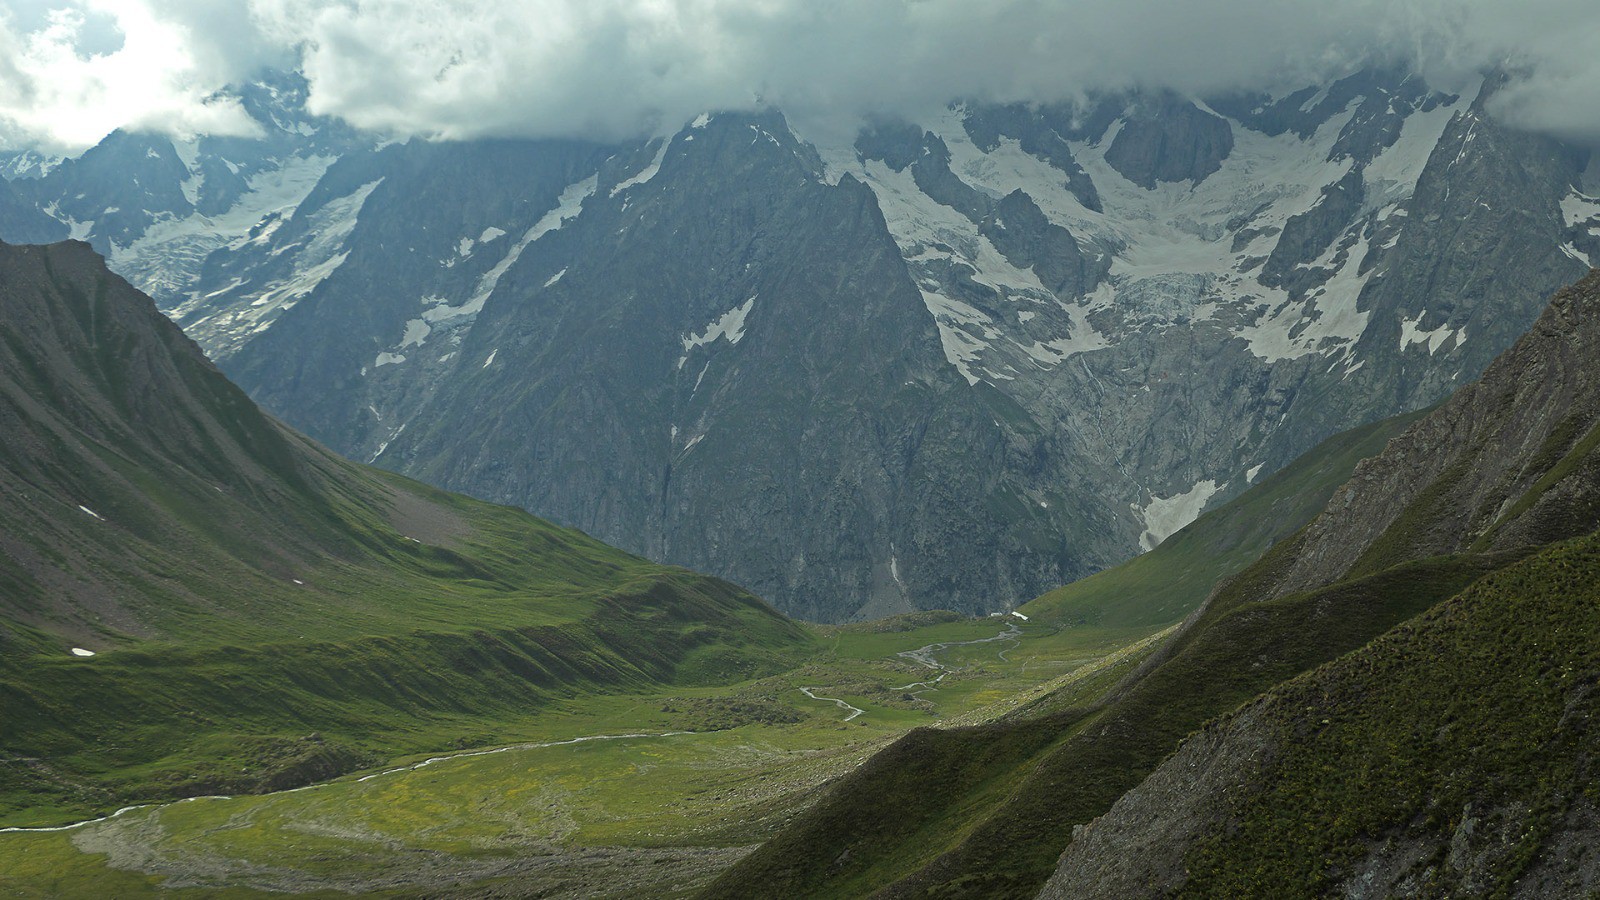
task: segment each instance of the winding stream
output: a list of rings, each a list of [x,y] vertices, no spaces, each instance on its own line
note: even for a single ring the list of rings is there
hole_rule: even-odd
[[[1022,634],[1020,626],[1014,621],[1008,621],[1005,630],[991,637],[966,641],[939,642],[926,645],[917,649],[898,652],[897,656],[919,663],[939,673],[932,680],[915,682],[893,689],[902,691],[918,688],[923,689],[913,693],[914,697],[928,690],[934,690],[952,670],[937,660],[935,654],[956,647],[1004,641],[1020,642]],[[838,698],[820,696],[814,693],[815,688],[801,687],[800,691],[813,700],[832,702],[851,713],[843,720],[847,722],[866,712]],[[1007,662],[1005,654],[1017,648],[1011,647],[999,651],[999,659]]]

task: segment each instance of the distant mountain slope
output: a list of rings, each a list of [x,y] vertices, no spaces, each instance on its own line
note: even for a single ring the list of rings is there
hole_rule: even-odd
[[[261,413],[179,330],[82,243],[0,249],[0,693],[0,812],[101,809],[126,799],[285,786],[409,750],[435,749],[466,733],[489,737],[554,697],[582,690],[737,678],[773,667],[810,647],[810,635],[749,594],[724,582],[647,562],[515,510],[483,504],[341,460]]]
[[[1600,418],[1595,343],[1600,337],[1599,271],[1556,296],[1533,331],[1490,367],[1483,378],[1416,422],[1338,488],[1318,518],[1220,586],[1162,650],[1100,705],[1084,709],[1045,699],[981,740],[964,731],[913,733],[876,765],[862,768],[782,833],[720,877],[708,896],[771,896],[1032,897],[1056,868],[1058,854],[1167,758],[1192,731],[1276,685],[1354,650],[1556,540],[1587,534],[1600,525],[1600,446],[1592,432]],[[1171,784],[1218,792],[1248,778],[1251,755],[1231,756],[1208,737],[1165,765],[1162,780],[1087,833],[1111,835],[1082,852],[1070,849],[1054,887],[1072,896],[1131,896],[1180,883],[1187,851],[1216,844],[1209,835],[1227,833],[1221,794],[1191,798],[1204,812],[1159,830],[1176,802]],[[1505,635],[1520,648],[1559,639],[1552,652],[1571,663],[1575,685],[1594,678],[1588,614],[1574,609],[1571,629],[1535,615],[1524,632]],[[1433,663],[1420,655],[1381,659],[1382,670],[1406,673],[1394,689],[1449,696],[1450,685],[1430,681]],[[916,772],[964,771],[932,801],[861,804],[858,798],[918,787]],[[1556,561],[1587,559],[1587,543],[1513,570],[1547,586]],[[1207,858],[1216,874],[1257,856],[1243,840]],[[1513,590],[1469,631],[1511,627]],[[1463,669],[1490,679],[1494,647],[1482,643]],[[1265,882],[1250,883],[1248,866],[1218,891],[1226,896],[1243,887],[1272,893]],[[1379,736],[1385,741],[1433,735],[1446,720]],[[1552,610],[1589,602],[1580,592],[1545,597]],[[1378,722],[1405,723],[1405,709],[1367,708]],[[1583,759],[1568,754],[1552,763],[1561,772],[1582,771]],[[1554,670],[1529,656],[1533,669],[1516,670],[1525,681]],[[1293,848],[1299,840],[1283,830],[1266,847]],[[1295,860],[1320,878],[1322,854]],[[1538,711],[1572,700],[1544,694]],[[1013,747],[1010,756],[983,755],[988,745]],[[1352,522],[1348,541],[1329,523]],[[1280,706],[1274,716],[1296,715],[1300,707]],[[1262,805],[1252,821],[1271,823]],[[1183,566],[1169,566],[1171,577],[1185,577]],[[1260,502],[1248,493],[1234,504]],[[1322,744],[1327,755],[1348,752]],[[1182,594],[1157,583],[1156,592]]]
[[[8,182],[0,177],[0,237],[19,243],[45,243],[65,239],[68,235],[67,227],[44,213],[19,195]]]
[[[305,112],[304,81],[286,74],[238,90],[262,136],[184,141],[125,133],[15,185],[24,198],[109,255],[113,267],[147,290],[265,407],[341,453],[569,523],[630,551],[726,576],[809,618],[840,620],[939,607],[995,612],[1132,557],[1344,429],[1436,403],[1524,332],[1550,292],[1580,276],[1600,251],[1600,168],[1587,150],[1508,128],[1485,113],[1498,79],[1466,95],[1445,94],[1403,71],[1373,69],[1281,96],[1192,97],[1135,91],[1040,107],[963,103],[917,122],[878,122],[860,134],[800,134],[777,112],[703,115],[662,136],[610,144],[530,140],[380,143]]]
[[[1335,435],[1231,501],[1208,512],[1161,543],[1155,549],[1118,566],[1053,590],[1020,607],[1022,612],[1038,620],[1069,624],[1119,625],[1158,624],[1181,620],[1202,604],[1218,582],[1249,566],[1277,541],[1295,534],[1321,511],[1336,489],[1343,485],[1362,461],[1380,452],[1390,440],[1416,421],[1423,413],[1409,413]]]

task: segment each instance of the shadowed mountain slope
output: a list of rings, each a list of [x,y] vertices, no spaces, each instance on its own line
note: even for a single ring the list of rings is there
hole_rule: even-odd
[[[261,413],[180,331],[84,244],[0,248],[0,692],[0,814],[19,809],[74,812],[131,799],[285,786],[475,734],[487,741],[548,700],[578,691],[733,679],[769,669],[810,646],[809,634],[732,584],[632,557],[570,529],[343,461]]]

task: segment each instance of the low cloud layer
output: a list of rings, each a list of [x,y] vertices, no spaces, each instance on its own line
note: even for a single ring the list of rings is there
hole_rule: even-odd
[[[1409,65],[1443,88],[1468,88],[1477,73],[1495,67],[1515,73],[1493,112],[1520,126],[1600,144],[1600,3],[1587,0],[1001,0],[548,0],[496,5],[466,0],[12,0],[0,17],[0,142],[78,149],[118,126],[233,133],[250,128],[240,111],[215,92],[264,65],[299,65],[312,84],[312,109],[381,132],[454,138],[491,135],[619,138],[679,124],[703,110],[776,105],[810,127],[851,127],[862,115],[896,113],[915,117],[959,97],[1043,101],[1067,98],[1086,90],[1143,86],[1202,93],[1230,89],[1287,90],[1376,62]]]

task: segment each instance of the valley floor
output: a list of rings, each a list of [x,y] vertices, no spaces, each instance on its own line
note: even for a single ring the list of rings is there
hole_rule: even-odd
[[[461,749],[410,759],[320,785],[265,795],[209,798],[143,807],[60,831],[0,831],[0,894],[10,897],[89,896],[254,896],[260,893],[403,896],[682,896],[704,885],[819,797],[828,785],[911,728],[977,724],[1002,718],[1049,694],[1102,691],[1169,632],[1150,628],[1075,628],[991,618],[918,624],[875,623],[824,630],[826,651],[806,665],[781,675],[724,687],[575,698],[536,715],[533,729],[540,739],[495,748],[463,735]]]

